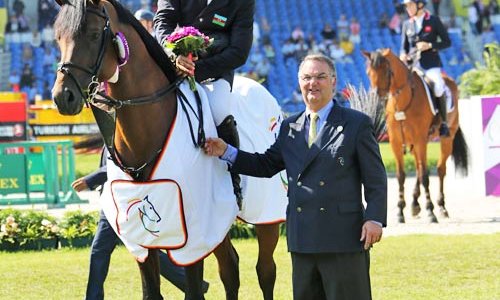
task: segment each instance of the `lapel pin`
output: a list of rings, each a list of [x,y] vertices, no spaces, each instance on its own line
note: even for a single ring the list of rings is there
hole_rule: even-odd
[[[343,166],[344,166],[344,158],[343,157],[339,157],[338,160],[340,165]]]
[[[337,132],[339,132],[339,133],[343,131],[343,126],[338,126],[337,128]]]

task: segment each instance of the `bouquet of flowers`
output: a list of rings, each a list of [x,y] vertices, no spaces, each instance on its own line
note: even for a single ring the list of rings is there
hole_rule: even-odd
[[[191,59],[193,55],[197,55],[201,51],[205,50],[212,44],[213,40],[203,34],[197,29],[191,26],[177,28],[169,37],[168,37],[163,46],[166,48],[171,50],[174,54],[179,55],[187,56]],[[196,89],[194,74],[193,74],[189,76],[188,75],[188,79],[191,90],[195,91]]]

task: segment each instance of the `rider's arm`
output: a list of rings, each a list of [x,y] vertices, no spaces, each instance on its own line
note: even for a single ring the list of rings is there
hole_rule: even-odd
[[[448,34],[447,30],[441,21],[437,16],[436,18],[435,26],[436,30],[436,33],[439,38],[437,41],[432,43],[431,48],[439,50],[447,48],[451,46],[451,41]]]
[[[206,58],[200,58],[196,63],[195,73],[197,81],[202,81],[211,78],[216,78],[220,76],[220,74],[236,69],[245,63],[248,57],[251,47],[253,39],[253,19],[255,7],[255,0],[246,0],[241,2],[241,5],[232,24],[229,36],[229,44],[225,49],[218,53]]]
[[[179,8],[180,3],[178,2],[181,0],[158,0],[158,10],[154,18],[154,23],[155,35],[159,43],[162,45],[167,38],[169,34],[173,32],[177,26],[179,22],[181,15]]]

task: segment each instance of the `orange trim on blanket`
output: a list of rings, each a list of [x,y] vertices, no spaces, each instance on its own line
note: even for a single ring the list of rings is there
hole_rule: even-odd
[[[280,224],[286,221],[286,219],[281,219],[265,222],[253,223],[249,222],[238,216],[237,219],[245,223],[253,225],[267,225]]]
[[[176,127],[177,123],[177,110],[172,123],[172,125],[170,127],[167,137],[163,146],[163,148],[148,178],[148,180],[151,180],[154,176],[159,165],[162,160],[163,156],[165,153],[169,143],[174,128]]]

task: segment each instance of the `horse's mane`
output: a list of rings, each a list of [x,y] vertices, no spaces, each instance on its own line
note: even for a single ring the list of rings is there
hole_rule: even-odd
[[[177,77],[174,65],[173,65],[161,46],[154,38],[134,16],[131,12],[123,7],[121,3],[116,0],[106,0],[113,5],[117,13],[119,21],[122,23],[131,25],[139,35],[145,46],[149,54],[167,77],[169,81],[173,82]],[[71,0],[65,0],[62,6],[54,25],[55,31],[57,36],[75,36],[83,30],[85,29],[86,23],[85,19],[87,1],[73,1],[80,4],[74,4],[69,1]]]

